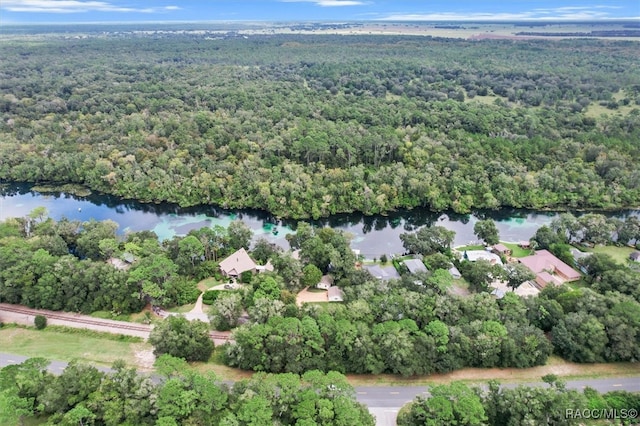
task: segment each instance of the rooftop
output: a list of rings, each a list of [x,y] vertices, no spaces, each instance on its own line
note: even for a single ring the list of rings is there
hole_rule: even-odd
[[[568,280],[576,280],[580,278],[580,273],[559,259],[547,250],[539,250],[533,255],[518,259],[519,261],[530,269],[533,273],[538,274],[544,271],[555,274],[558,273],[565,277]]]
[[[247,252],[243,247],[237,251],[226,258],[220,262],[220,267],[221,271],[227,275],[237,276],[243,273],[243,272],[256,269],[256,265]]]
[[[422,272],[427,272],[428,270],[424,264],[420,259],[408,259],[403,262],[405,266],[406,266],[410,273],[414,274]]]
[[[480,260],[486,260],[494,264],[498,264],[502,265],[502,262],[499,256],[494,253],[484,250],[468,250],[463,253],[463,257],[467,260],[474,262]]]

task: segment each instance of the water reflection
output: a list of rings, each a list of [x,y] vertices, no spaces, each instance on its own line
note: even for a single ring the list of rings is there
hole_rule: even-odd
[[[33,192],[27,184],[0,184],[0,219],[24,216],[38,206],[46,207],[51,217],[57,220],[63,217],[85,221],[91,218],[98,220],[110,219],[120,224],[120,232],[152,230],[162,239],[168,239],[176,235],[183,235],[202,226],[227,226],[233,219],[241,219],[253,230],[256,238],[261,237],[287,248],[286,235],[295,231],[298,222],[294,220],[281,220],[264,211],[250,209],[229,210],[214,206],[203,206],[184,208],[168,203],[143,203],[114,196],[94,193],[84,198],[64,193],[54,193],[42,194]],[[479,210],[467,215],[457,214],[452,212],[436,213],[424,209],[402,210],[385,215],[339,214],[310,223],[316,226],[327,226],[347,231],[353,235],[353,248],[358,249],[367,257],[378,257],[382,254],[402,253],[404,249],[398,236],[405,232],[412,232],[423,226],[443,226],[456,232],[455,244],[460,245],[476,241],[472,228],[478,220],[490,218],[495,220],[502,240],[507,241],[528,240],[540,226],[550,222],[558,213],[552,212],[506,208],[499,210]],[[640,210],[624,210],[605,214],[623,219],[630,215],[640,215]]]

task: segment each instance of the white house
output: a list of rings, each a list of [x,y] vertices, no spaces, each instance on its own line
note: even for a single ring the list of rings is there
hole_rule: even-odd
[[[329,290],[333,283],[333,279],[331,276],[327,275],[323,275],[320,281],[316,286],[319,289]]]
[[[328,301],[331,302],[342,302],[344,299],[344,295],[341,289],[337,286],[333,286],[328,289],[327,297],[328,295]]]
[[[239,277],[242,273],[247,271],[256,272],[257,266],[255,262],[251,258],[243,247],[220,262],[220,269],[224,276],[231,277]]]

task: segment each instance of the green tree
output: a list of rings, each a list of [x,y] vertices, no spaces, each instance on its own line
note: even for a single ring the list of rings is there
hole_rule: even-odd
[[[207,361],[213,352],[214,346],[213,342],[209,336],[209,329],[208,324],[198,320],[194,321],[190,321],[181,316],[169,316],[153,328],[150,334],[149,341],[154,347],[154,353],[157,357],[163,354],[168,354],[175,357],[183,358],[188,361]]]
[[[434,386],[429,389],[430,397],[426,398],[420,396],[415,399],[406,413],[398,419],[398,426],[423,425],[430,425],[434,426],[445,425],[486,425],[487,417],[481,400],[477,393],[466,385],[459,382],[454,382],[449,385]]]
[[[548,225],[543,225],[537,229],[535,234],[531,241],[535,242],[536,248],[541,249],[550,249],[551,245],[564,241],[564,238],[562,238],[552,229]]]
[[[313,287],[319,283],[322,277],[322,272],[316,266],[312,264],[308,264],[302,269],[303,275],[301,281],[302,285],[306,287]]]
[[[486,260],[477,260],[479,261],[472,262],[466,261],[461,263],[460,270],[462,275],[469,283],[469,288],[475,292],[485,292],[489,291],[489,284],[495,280],[503,278],[504,271],[500,265],[494,265]]]
[[[496,225],[494,221],[490,219],[485,220],[481,220],[475,223],[474,228],[474,233],[478,238],[482,240],[488,245],[496,245],[499,241],[499,232]]]
[[[569,360],[576,362],[590,363],[603,361],[606,347],[608,340],[603,324],[594,316],[581,312],[576,313],[570,313],[555,326],[552,330],[552,342],[557,353]]]
[[[230,330],[238,325],[238,321],[242,312],[242,300],[240,295],[234,292],[226,294],[220,294],[212,305],[209,312],[212,327],[217,330],[223,331]]]
[[[507,286],[511,287],[514,292],[522,283],[535,279],[536,275],[528,268],[524,265],[520,263],[514,263],[506,266],[505,268],[506,274]]]
[[[229,225],[227,229],[228,240],[228,244],[230,248],[234,251],[244,247],[244,248],[248,250],[253,234],[252,230],[243,222],[239,220],[233,220]]]
[[[426,226],[414,233],[404,233],[399,236],[405,249],[412,253],[417,253],[425,255],[430,255],[436,253],[445,253],[449,251],[453,242],[456,233],[440,226]]]

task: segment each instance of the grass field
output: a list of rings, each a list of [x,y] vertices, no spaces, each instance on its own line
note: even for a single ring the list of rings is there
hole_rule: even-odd
[[[136,353],[152,350],[152,346],[146,343],[134,343],[78,334],[72,334],[46,329],[40,331],[18,327],[6,326],[0,329],[0,347],[2,351],[31,357],[43,357],[54,360],[69,361],[75,359],[91,363],[109,366],[116,360],[121,359],[130,365],[138,365]]]
[[[533,251],[529,249],[525,249],[521,248],[518,244],[514,243],[512,243],[502,242],[502,244],[509,248],[512,252],[512,257],[518,258],[525,257],[530,255],[534,252]]]
[[[205,291],[212,287],[217,285],[221,283],[214,278],[212,277],[204,279],[197,284],[198,289],[202,291]]]
[[[629,260],[629,255],[636,250],[630,247],[606,246],[597,246],[593,248],[580,248],[583,250],[588,252],[601,253],[610,255],[617,263],[622,264],[626,264]]]
[[[464,245],[466,246],[455,247],[456,250],[462,253],[463,252],[469,250],[483,250],[486,248],[482,245]]]

